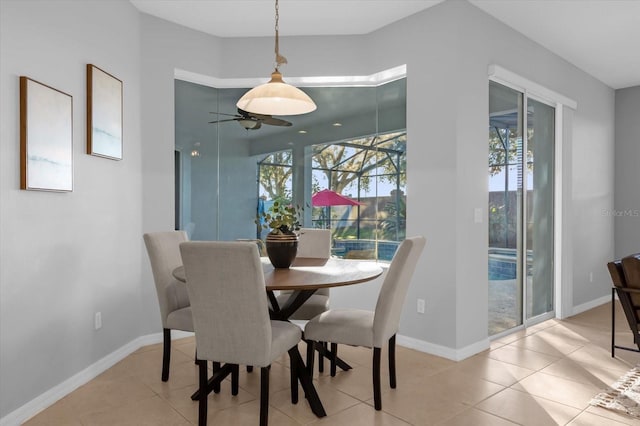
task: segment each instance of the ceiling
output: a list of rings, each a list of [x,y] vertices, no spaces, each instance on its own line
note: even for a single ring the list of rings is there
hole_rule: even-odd
[[[640,85],[640,0],[467,0],[472,4],[545,47],[614,89]],[[365,34],[433,6],[444,0],[280,0],[280,35],[332,35]],[[239,37],[272,36],[274,29],[274,0],[129,0],[142,12],[220,37]]]

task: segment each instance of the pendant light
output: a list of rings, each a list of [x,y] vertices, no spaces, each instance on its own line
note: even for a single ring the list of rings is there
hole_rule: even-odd
[[[285,116],[302,114],[314,111],[317,107],[311,98],[301,90],[291,85],[285,83],[279,70],[280,65],[288,63],[286,58],[279,53],[279,15],[278,0],[275,0],[275,53],[276,65],[269,82],[253,88],[243,95],[237,103],[238,108],[245,111],[257,114]]]

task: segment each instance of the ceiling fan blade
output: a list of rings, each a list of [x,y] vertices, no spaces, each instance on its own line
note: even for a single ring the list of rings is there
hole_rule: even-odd
[[[276,126],[285,126],[287,127],[292,126],[292,123],[288,121],[281,119],[271,117],[267,117],[263,119],[262,118],[258,119],[261,121],[265,124]]]
[[[237,113],[243,117],[247,118],[253,116],[254,116],[254,114],[247,111],[243,110],[239,108],[237,108]]]
[[[237,121],[241,118],[233,118],[229,119],[219,120],[208,122],[209,124],[216,123],[220,123],[232,121]]]
[[[243,117],[237,114],[231,114],[219,112],[209,112],[212,114],[223,115],[232,117],[241,118]]]

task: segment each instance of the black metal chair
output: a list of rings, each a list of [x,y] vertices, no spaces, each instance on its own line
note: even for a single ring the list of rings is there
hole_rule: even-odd
[[[611,356],[615,357],[615,349],[619,349],[637,352],[640,352],[640,253],[623,258],[620,260],[609,262],[607,266],[613,282],[612,293],[612,318],[611,333],[612,337],[611,344]],[[637,348],[616,345],[615,340],[615,297],[616,293],[618,297],[634,339]]]

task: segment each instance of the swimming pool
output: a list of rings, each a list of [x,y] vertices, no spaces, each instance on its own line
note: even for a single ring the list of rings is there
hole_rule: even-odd
[[[508,280],[516,278],[516,249],[489,248],[488,265],[488,280]]]

